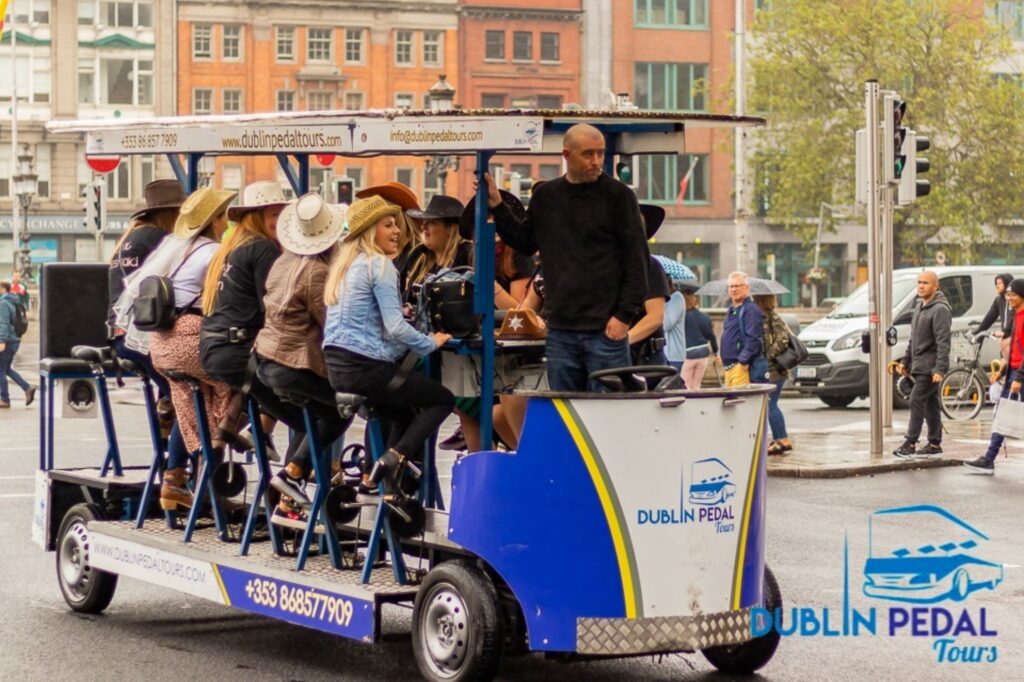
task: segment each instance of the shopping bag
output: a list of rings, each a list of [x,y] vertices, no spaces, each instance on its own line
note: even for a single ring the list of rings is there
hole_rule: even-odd
[[[1019,393],[1014,393],[1006,398],[1002,398],[997,405],[992,427],[992,431],[1007,437],[1017,439],[1024,439],[1024,404]]]

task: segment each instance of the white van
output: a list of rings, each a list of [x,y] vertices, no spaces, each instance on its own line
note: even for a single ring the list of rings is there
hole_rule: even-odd
[[[859,397],[868,397],[868,355],[861,351],[861,335],[868,327],[868,289],[865,283],[844,299],[825,317],[805,327],[799,336],[810,352],[809,358],[792,372],[793,387],[803,394],[818,396],[826,404],[833,407],[845,407]],[[893,272],[893,317],[899,340],[892,350],[892,358],[897,360],[902,357],[909,339],[912,310],[916,297],[917,275],[925,269],[933,270],[939,278],[940,288],[951,305],[953,318],[954,348],[963,347],[963,335],[968,333],[968,323],[981,321],[995,297],[994,283],[996,275],[1008,272],[1017,276],[1024,275],[1024,266],[949,266],[945,267],[900,269]],[[980,357],[984,368],[999,354],[998,343],[987,338]],[[998,329],[998,320],[990,330]]]

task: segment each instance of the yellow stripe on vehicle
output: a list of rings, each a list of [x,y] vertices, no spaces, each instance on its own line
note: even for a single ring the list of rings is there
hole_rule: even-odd
[[[614,491],[609,482],[605,480],[602,469],[597,460],[597,455],[591,447],[590,440],[571,407],[564,399],[554,399],[553,403],[571,436],[583,460],[597,492],[609,529],[617,560],[624,597],[626,618],[633,619],[637,618],[641,611],[639,603],[639,585],[629,548],[630,543],[614,499]]]
[[[757,474],[762,450],[768,403],[768,397],[764,396],[753,453],[745,499],[744,512],[740,530],[734,572],[734,578],[731,610],[740,610],[740,606],[746,549],[754,492],[757,482]]]
[[[232,606],[231,600],[225,586],[217,564],[213,563],[211,565],[223,599],[224,605],[228,606]]]

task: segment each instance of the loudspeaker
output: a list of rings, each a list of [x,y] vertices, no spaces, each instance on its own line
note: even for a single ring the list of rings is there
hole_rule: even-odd
[[[82,418],[96,418],[98,414],[98,398],[96,384],[94,379],[64,379],[59,381],[60,393],[61,417],[65,419]]]
[[[40,358],[69,358],[72,347],[76,345],[105,346],[107,342],[106,320],[108,304],[108,265],[104,263],[48,263],[43,265],[40,283]]]

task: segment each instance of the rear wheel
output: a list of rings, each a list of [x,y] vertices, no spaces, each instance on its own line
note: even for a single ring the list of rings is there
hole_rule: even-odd
[[[774,655],[780,640],[779,628],[781,623],[783,601],[777,582],[769,567],[765,564],[762,607],[778,616],[778,621],[768,633],[740,644],[720,646],[701,650],[704,657],[720,671],[731,674],[750,674],[767,664]]]
[[[968,420],[977,417],[983,407],[986,393],[985,388],[976,373],[964,368],[952,371],[944,377],[940,384],[939,391],[942,412],[949,420]]]
[[[110,604],[117,586],[118,575],[92,568],[90,561],[93,549],[88,523],[103,519],[102,512],[93,504],[77,504],[69,509],[62,521],[57,538],[56,563],[58,582],[65,601],[72,610],[84,613],[100,613]]]
[[[496,673],[504,643],[503,624],[497,593],[491,579],[473,563],[462,561],[447,561],[436,566],[428,573],[417,594],[413,612],[413,650],[420,671],[425,679],[435,682],[444,681],[491,680]]]
[[[826,405],[833,408],[844,408],[850,405],[856,398],[856,396],[848,395],[835,395],[821,394],[817,397]]]

